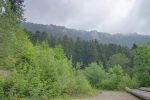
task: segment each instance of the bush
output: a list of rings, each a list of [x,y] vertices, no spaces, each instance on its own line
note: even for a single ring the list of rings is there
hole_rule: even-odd
[[[103,89],[114,90],[121,90],[125,88],[127,86],[131,88],[137,87],[138,84],[137,83],[134,79],[132,79],[127,75],[124,73],[122,67],[119,65],[117,65],[113,67],[108,69],[107,77],[102,81],[102,87]]]
[[[86,80],[85,76],[83,74],[79,69],[78,72],[77,70],[75,75],[76,83],[76,90],[75,88],[76,92],[75,90],[76,93],[73,93],[73,95],[75,94],[79,95],[77,94],[90,94],[88,95],[92,94],[92,90],[91,86],[88,81],[89,80]]]
[[[121,90],[125,88],[126,87],[133,88],[137,88],[139,84],[138,84],[136,80],[131,78],[127,75],[126,75],[122,77],[120,82],[119,83],[118,87],[116,88],[120,90]]]
[[[112,76],[108,75],[107,74],[107,78],[103,80],[101,85],[103,89],[113,90],[117,89],[118,84],[117,86],[117,84],[118,80],[116,75],[110,75]]]
[[[4,98],[4,89],[3,88],[4,84],[4,80],[1,76],[0,78],[0,98]]]
[[[148,46],[139,46],[136,51],[136,53],[134,59],[134,78],[137,80],[141,87],[149,87],[150,85],[150,49],[149,45],[147,44]]]
[[[18,73],[17,72],[14,68],[13,70],[8,78],[4,81],[4,85],[2,86],[4,90],[4,98],[6,98],[12,100],[16,99],[19,98],[17,99],[24,98],[26,97],[25,93],[27,88],[27,80],[24,79],[24,77],[22,77],[22,75]]]
[[[81,94],[85,94],[91,92],[91,86],[83,75],[79,73],[75,73],[72,66],[71,61],[68,60],[64,54],[63,49],[59,46],[55,48],[49,48],[48,43],[44,42],[35,46],[32,45],[23,31],[19,30],[20,31],[17,31],[13,38],[14,44],[13,43],[14,48],[13,49],[16,53],[12,56],[14,60],[13,61],[13,66],[14,67],[8,68],[12,70],[10,75],[9,76],[4,82],[0,80],[0,84],[2,88],[0,88],[0,97],[4,96],[4,98],[13,100],[16,99],[27,99],[48,98],[46,99],[52,98],[56,96],[69,95],[76,95],[72,93]]]
[[[101,84],[102,80],[104,80],[106,76],[106,75],[105,71],[102,66],[97,64],[98,63],[92,63],[85,69],[84,74],[87,79],[92,86],[92,87],[97,88],[101,88]]]
[[[126,67],[129,62],[129,59],[127,58],[125,54],[117,53],[119,54],[115,54],[113,55],[109,58],[109,62],[108,60],[110,66],[118,65],[118,64],[124,67]]]

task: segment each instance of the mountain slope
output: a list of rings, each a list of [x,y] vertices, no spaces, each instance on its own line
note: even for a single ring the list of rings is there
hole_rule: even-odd
[[[137,44],[139,43],[146,42],[150,41],[150,36],[146,35],[140,35],[136,33],[132,33],[125,35],[117,34],[113,35],[108,33],[99,32],[95,31],[87,31],[71,29],[67,28],[63,26],[49,25],[36,24],[32,23],[23,22],[22,25],[23,27],[29,31],[33,32],[40,31],[44,31],[48,33],[49,35],[54,34],[52,35],[60,36],[60,37],[65,35],[69,35],[68,36],[73,38],[80,37],[81,39],[88,40],[96,39],[100,42],[105,43],[113,43],[127,46],[131,47],[133,43],[137,43]]]

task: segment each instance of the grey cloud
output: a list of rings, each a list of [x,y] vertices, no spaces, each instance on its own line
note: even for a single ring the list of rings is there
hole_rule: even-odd
[[[122,31],[127,32],[139,32],[137,33],[143,34],[150,35],[150,9],[149,11],[150,7],[150,0],[137,0],[135,5],[131,12],[130,13],[127,19],[123,21],[122,22],[120,25],[121,26],[117,26],[119,31],[124,32]]]
[[[138,26],[139,30],[140,31],[144,33],[150,34],[150,0],[143,0],[143,3],[142,0],[141,1],[139,5],[137,14],[139,21],[139,28]]]
[[[150,34],[150,10],[149,12],[150,6],[150,0],[136,0],[133,8],[125,19],[117,21],[117,22],[111,20],[111,15],[113,12],[113,8],[115,7],[116,3],[122,1],[120,0],[116,0],[116,2],[113,1],[115,0],[25,0],[26,9],[25,14],[26,19],[27,17],[27,21],[34,22],[34,23],[51,24],[62,25],[68,27],[77,29],[90,30],[95,30],[108,32],[113,33],[121,33],[138,32],[142,34]],[[131,0],[126,0],[129,1]]]
[[[56,24],[60,22],[65,22],[70,17],[74,16],[74,15],[78,10],[78,8],[74,8],[71,3],[67,2],[65,4],[64,0],[44,0],[44,3],[43,0],[33,0],[31,1],[27,0],[25,4],[26,6],[26,14],[27,20],[32,21],[39,23],[51,24],[52,23]]]

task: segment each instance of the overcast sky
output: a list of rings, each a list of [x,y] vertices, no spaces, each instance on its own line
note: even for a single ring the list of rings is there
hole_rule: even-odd
[[[145,34],[149,35],[150,33],[150,0],[25,0],[26,9],[25,13],[25,17],[28,22],[38,23],[45,24],[52,24],[64,26],[71,28],[79,29],[84,30],[95,30],[103,32],[116,33],[126,33],[137,32],[141,34]]]

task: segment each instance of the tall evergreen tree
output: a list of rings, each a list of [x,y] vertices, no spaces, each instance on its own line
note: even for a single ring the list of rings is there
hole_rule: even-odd
[[[9,2],[11,6],[11,10],[14,12],[19,14],[21,20],[24,20],[23,15],[22,17],[24,9],[24,7],[23,9],[24,5],[23,2],[24,4],[24,0],[9,0]]]

